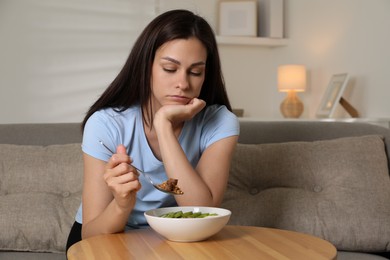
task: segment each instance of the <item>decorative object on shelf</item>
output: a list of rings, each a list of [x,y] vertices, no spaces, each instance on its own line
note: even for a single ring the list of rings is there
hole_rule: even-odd
[[[339,102],[348,113],[352,117],[359,117],[358,111],[346,100],[342,96],[343,93],[347,85],[350,76],[346,73],[342,73],[333,75],[327,88],[325,93],[322,98],[320,105],[317,111],[317,116],[320,117],[328,117],[328,118],[332,117],[337,105]]]
[[[354,118],[358,118],[359,116],[359,114],[356,108],[351,105],[347,100],[342,97],[341,97],[339,101],[340,105],[344,108],[349,115]]]
[[[257,36],[257,0],[250,1],[224,1],[220,2],[219,7],[219,34],[225,36]]]
[[[284,0],[258,0],[259,7],[258,8],[258,37],[279,38],[283,38],[284,34]]]
[[[290,65],[283,65],[278,67],[278,90],[281,92],[288,92],[286,99],[281,103],[280,108],[281,112],[285,118],[299,118],[303,112],[304,106],[300,99],[296,94],[296,92],[304,92],[306,88],[306,68],[302,65],[292,64]]]
[[[244,113],[244,109],[238,108],[233,108],[232,111],[237,117],[243,117]]]

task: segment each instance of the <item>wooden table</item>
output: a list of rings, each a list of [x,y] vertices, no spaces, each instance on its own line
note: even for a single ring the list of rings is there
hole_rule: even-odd
[[[207,240],[199,242],[184,243],[168,241],[150,228],[129,231],[124,233],[95,236],[81,241],[73,245],[68,251],[68,260],[100,259],[104,260],[135,259],[285,259],[297,259],[301,260],[306,259],[336,259],[337,252],[335,247],[329,242],[316,237],[296,232],[276,229],[258,227],[240,226],[231,226],[227,225],[218,233]]]

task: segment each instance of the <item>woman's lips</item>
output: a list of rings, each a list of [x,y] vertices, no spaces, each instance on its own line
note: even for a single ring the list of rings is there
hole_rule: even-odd
[[[183,96],[175,95],[170,96],[168,97],[173,101],[178,102],[183,104],[187,104],[190,100],[190,98]]]

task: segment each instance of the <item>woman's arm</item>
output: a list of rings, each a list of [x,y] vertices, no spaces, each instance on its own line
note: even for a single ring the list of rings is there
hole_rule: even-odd
[[[226,188],[229,172],[231,158],[237,142],[238,137],[234,136],[225,138],[218,141],[209,146],[204,152],[195,170],[188,160],[177,139],[174,133],[174,129],[175,123],[182,121],[184,117],[193,116],[200,111],[199,109],[203,108],[201,104],[196,104],[191,107],[183,106],[166,106],[159,110],[154,119],[154,124],[157,134],[160,151],[168,177],[178,179],[178,185],[184,193],[184,195],[176,196],[176,200],[180,206],[189,205],[219,206],[222,201],[224,192]]]
[[[92,157],[86,154],[83,155],[84,163],[84,177],[82,201],[82,213],[83,217],[82,238],[86,238],[94,235],[106,233],[114,233],[123,231],[129,215],[135,204],[136,198],[136,193],[140,188],[140,184],[138,180],[138,174],[134,168],[130,166],[131,161],[125,150],[124,146],[118,146],[117,153],[113,155],[107,163]]]

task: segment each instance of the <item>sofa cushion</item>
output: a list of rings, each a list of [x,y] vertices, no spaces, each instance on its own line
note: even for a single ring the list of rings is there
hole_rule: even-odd
[[[82,156],[80,144],[72,144],[44,146],[32,146],[0,144],[0,250],[7,250],[47,252],[64,252],[67,238],[76,212],[81,200],[82,178]]]
[[[383,139],[379,136],[363,136],[361,137],[349,137],[323,141],[278,143],[270,144],[239,144],[233,156],[228,186],[222,206],[231,210],[232,214],[229,224],[250,225],[280,228],[311,234],[327,240],[334,244],[339,250],[372,252],[377,251],[390,251],[390,184],[387,159]]]

